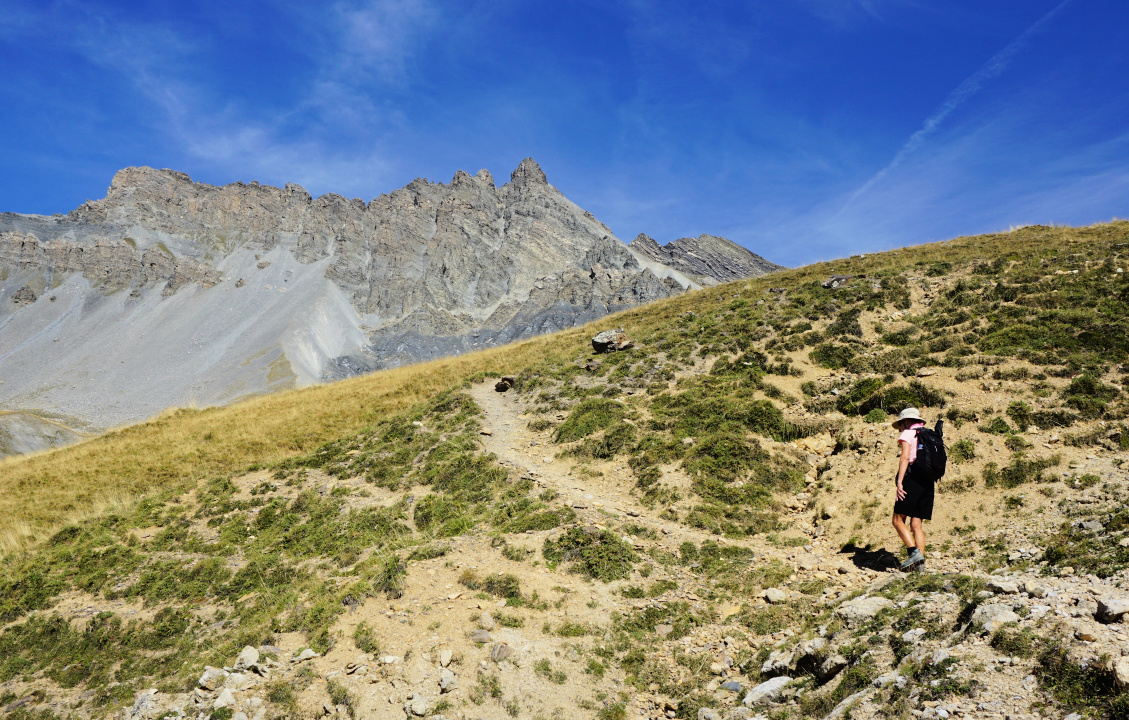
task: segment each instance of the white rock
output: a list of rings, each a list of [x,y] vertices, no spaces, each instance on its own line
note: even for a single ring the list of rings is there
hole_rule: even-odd
[[[315,658],[319,656],[319,653],[316,652],[309,648],[304,648],[295,659],[296,662],[300,662]]]
[[[982,628],[988,632],[993,632],[1005,624],[1012,622],[1018,622],[1019,618],[1008,606],[998,604],[980,605],[973,614],[971,620],[974,625]]]
[[[495,622],[489,613],[483,612],[480,617],[479,626],[483,629],[489,631],[495,629]]]
[[[219,668],[215,668],[210,666],[206,666],[204,671],[198,681],[198,686],[206,690],[214,690],[222,684],[227,672]]]
[[[752,706],[760,703],[769,702],[777,698],[786,685],[790,683],[792,679],[786,676],[779,676],[762,683],[752,688],[742,701],[743,705],[747,706]]]
[[[1116,622],[1122,619],[1129,611],[1129,598],[1115,598],[1107,597],[1098,599],[1098,605],[1096,615],[1098,619],[1104,622]]]
[[[898,672],[893,672],[878,676],[872,683],[875,688],[882,688],[893,683],[897,683],[898,680],[903,678]]]
[[[446,668],[441,669],[439,684],[441,689],[441,692],[446,693],[453,691],[458,687],[458,683],[457,678],[453,672]]]
[[[817,637],[800,644],[799,649],[801,656],[810,656],[822,654],[828,648],[828,641],[822,637]]]
[[[440,666],[444,668],[448,667],[451,662],[453,658],[453,652],[449,649],[445,649],[440,652],[439,659]]]
[[[237,671],[247,669],[256,664],[260,658],[260,654],[258,650],[251,646],[245,646],[238,656],[234,665],[233,669]]]
[[[999,580],[993,580],[987,583],[987,589],[1000,594],[1015,594],[1019,592],[1019,589],[1017,583],[1011,581]]]
[[[429,705],[426,698],[416,695],[408,704],[408,708],[411,714],[421,717],[427,714]]]
[[[795,666],[796,660],[794,653],[790,650],[781,649],[773,651],[762,665],[761,672],[765,675],[779,675],[788,672]]]
[[[400,659],[398,656],[390,655],[383,655],[378,658],[379,662],[386,665],[394,664],[400,661]]]
[[[787,599],[787,594],[778,588],[769,588],[764,590],[762,594],[765,599],[769,602],[775,604],[783,602]]]
[[[908,643],[915,643],[926,634],[925,630],[920,628],[916,628],[904,633],[901,637],[902,641]]]
[[[843,656],[837,653],[828,656],[818,668],[817,673],[821,680],[826,680],[835,676],[849,665],[849,661]]]
[[[842,618],[849,627],[854,627],[877,614],[883,609],[894,606],[894,602],[882,597],[874,596],[872,597],[861,597],[842,604],[835,610],[835,614]]]
[[[1129,657],[1123,656],[1114,664],[1114,677],[1118,687],[1124,689],[1129,687]]]
[[[251,677],[242,673],[232,672],[224,679],[223,687],[230,689],[234,691],[239,691],[247,689],[253,682]]]
[[[234,695],[230,689],[225,688],[221,690],[213,704],[213,709],[219,709],[233,706],[235,703],[235,699]]]
[[[721,720],[721,715],[717,710],[709,708],[701,707],[697,713],[697,720]]]

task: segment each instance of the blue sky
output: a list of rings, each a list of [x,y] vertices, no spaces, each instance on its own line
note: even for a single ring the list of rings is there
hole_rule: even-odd
[[[357,0],[352,2],[56,2],[5,0],[0,27],[0,211],[62,213],[103,194],[115,170],[132,164],[175,168],[205,182],[299,183],[315,194],[333,192],[369,200],[421,176],[447,183],[456,170],[489,169],[501,184],[524,156],[537,158],[555,186],[606,223],[625,241],[644,231],[662,242],[704,232],[727,236],[774,261],[790,265],[1032,223],[1086,224],[1129,215],[1129,4],[1119,0],[791,0],[734,2]]]

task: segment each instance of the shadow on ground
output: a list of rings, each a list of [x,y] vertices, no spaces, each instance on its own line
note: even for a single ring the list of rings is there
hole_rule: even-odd
[[[871,549],[870,546],[860,547],[849,542],[841,548],[840,553],[850,555],[850,559],[856,567],[880,571],[885,571],[889,569],[898,567],[901,561],[896,555],[884,548],[876,549]]]

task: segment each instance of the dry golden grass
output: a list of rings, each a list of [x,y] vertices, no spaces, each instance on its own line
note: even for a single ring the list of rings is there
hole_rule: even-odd
[[[237,472],[254,463],[268,463],[310,450],[327,441],[362,429],[480,372],[506,372],[532,364],[565,350],[573,352],[584,343],[583,331],[575,330],[555,336],[543,337],[508,346],[387,371],[334,383],[259,397],[225,407],[169,410],[154,419],[58,450],[0,460],[0,552],[7,554],[49,536],[59,527],[122,504],[149,491],[197,478]]]
[[[0,461],[0,553],[10,553],[47,537],[61,526],[124,504],[148,492],[203,477],[239,472],[253,463],[268,463],[311,450],[325,442],[355,432],[481,372],[515,373],[530,366],[577,355],[595,330],[619,325],[636,336],[672,324],[680,314],[712,302],[725,302],[745,280],[619,313],[586,326],[506,346],[377,373],[331,384],[260,397],[222,408],[169,411],[155,419],[58,450]],[[1052,228],[1037,226],[810,265],[746,282],[751,290],[820,280],[833,273],[862,274],[921,262],[956,261],[993,257],[1033,247],[1084,245],[1091,238],[1129,237],[1129,222],[1119,221],[1085,228]]]

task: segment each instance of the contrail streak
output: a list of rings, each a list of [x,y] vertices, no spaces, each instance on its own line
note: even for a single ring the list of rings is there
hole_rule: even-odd
[[[952,112],[980,90],[985,83],[999,76],[1006,68],[1012,57],[1020,50],[1057,14],[1074,0],[1063,0],[990,59],[949,94],[942,104],[904,144],[892,160],[852,194],[838,214],[840,214],[887,175],[893,169],[900,165],[906,157],[920,147],[925,140]]]

